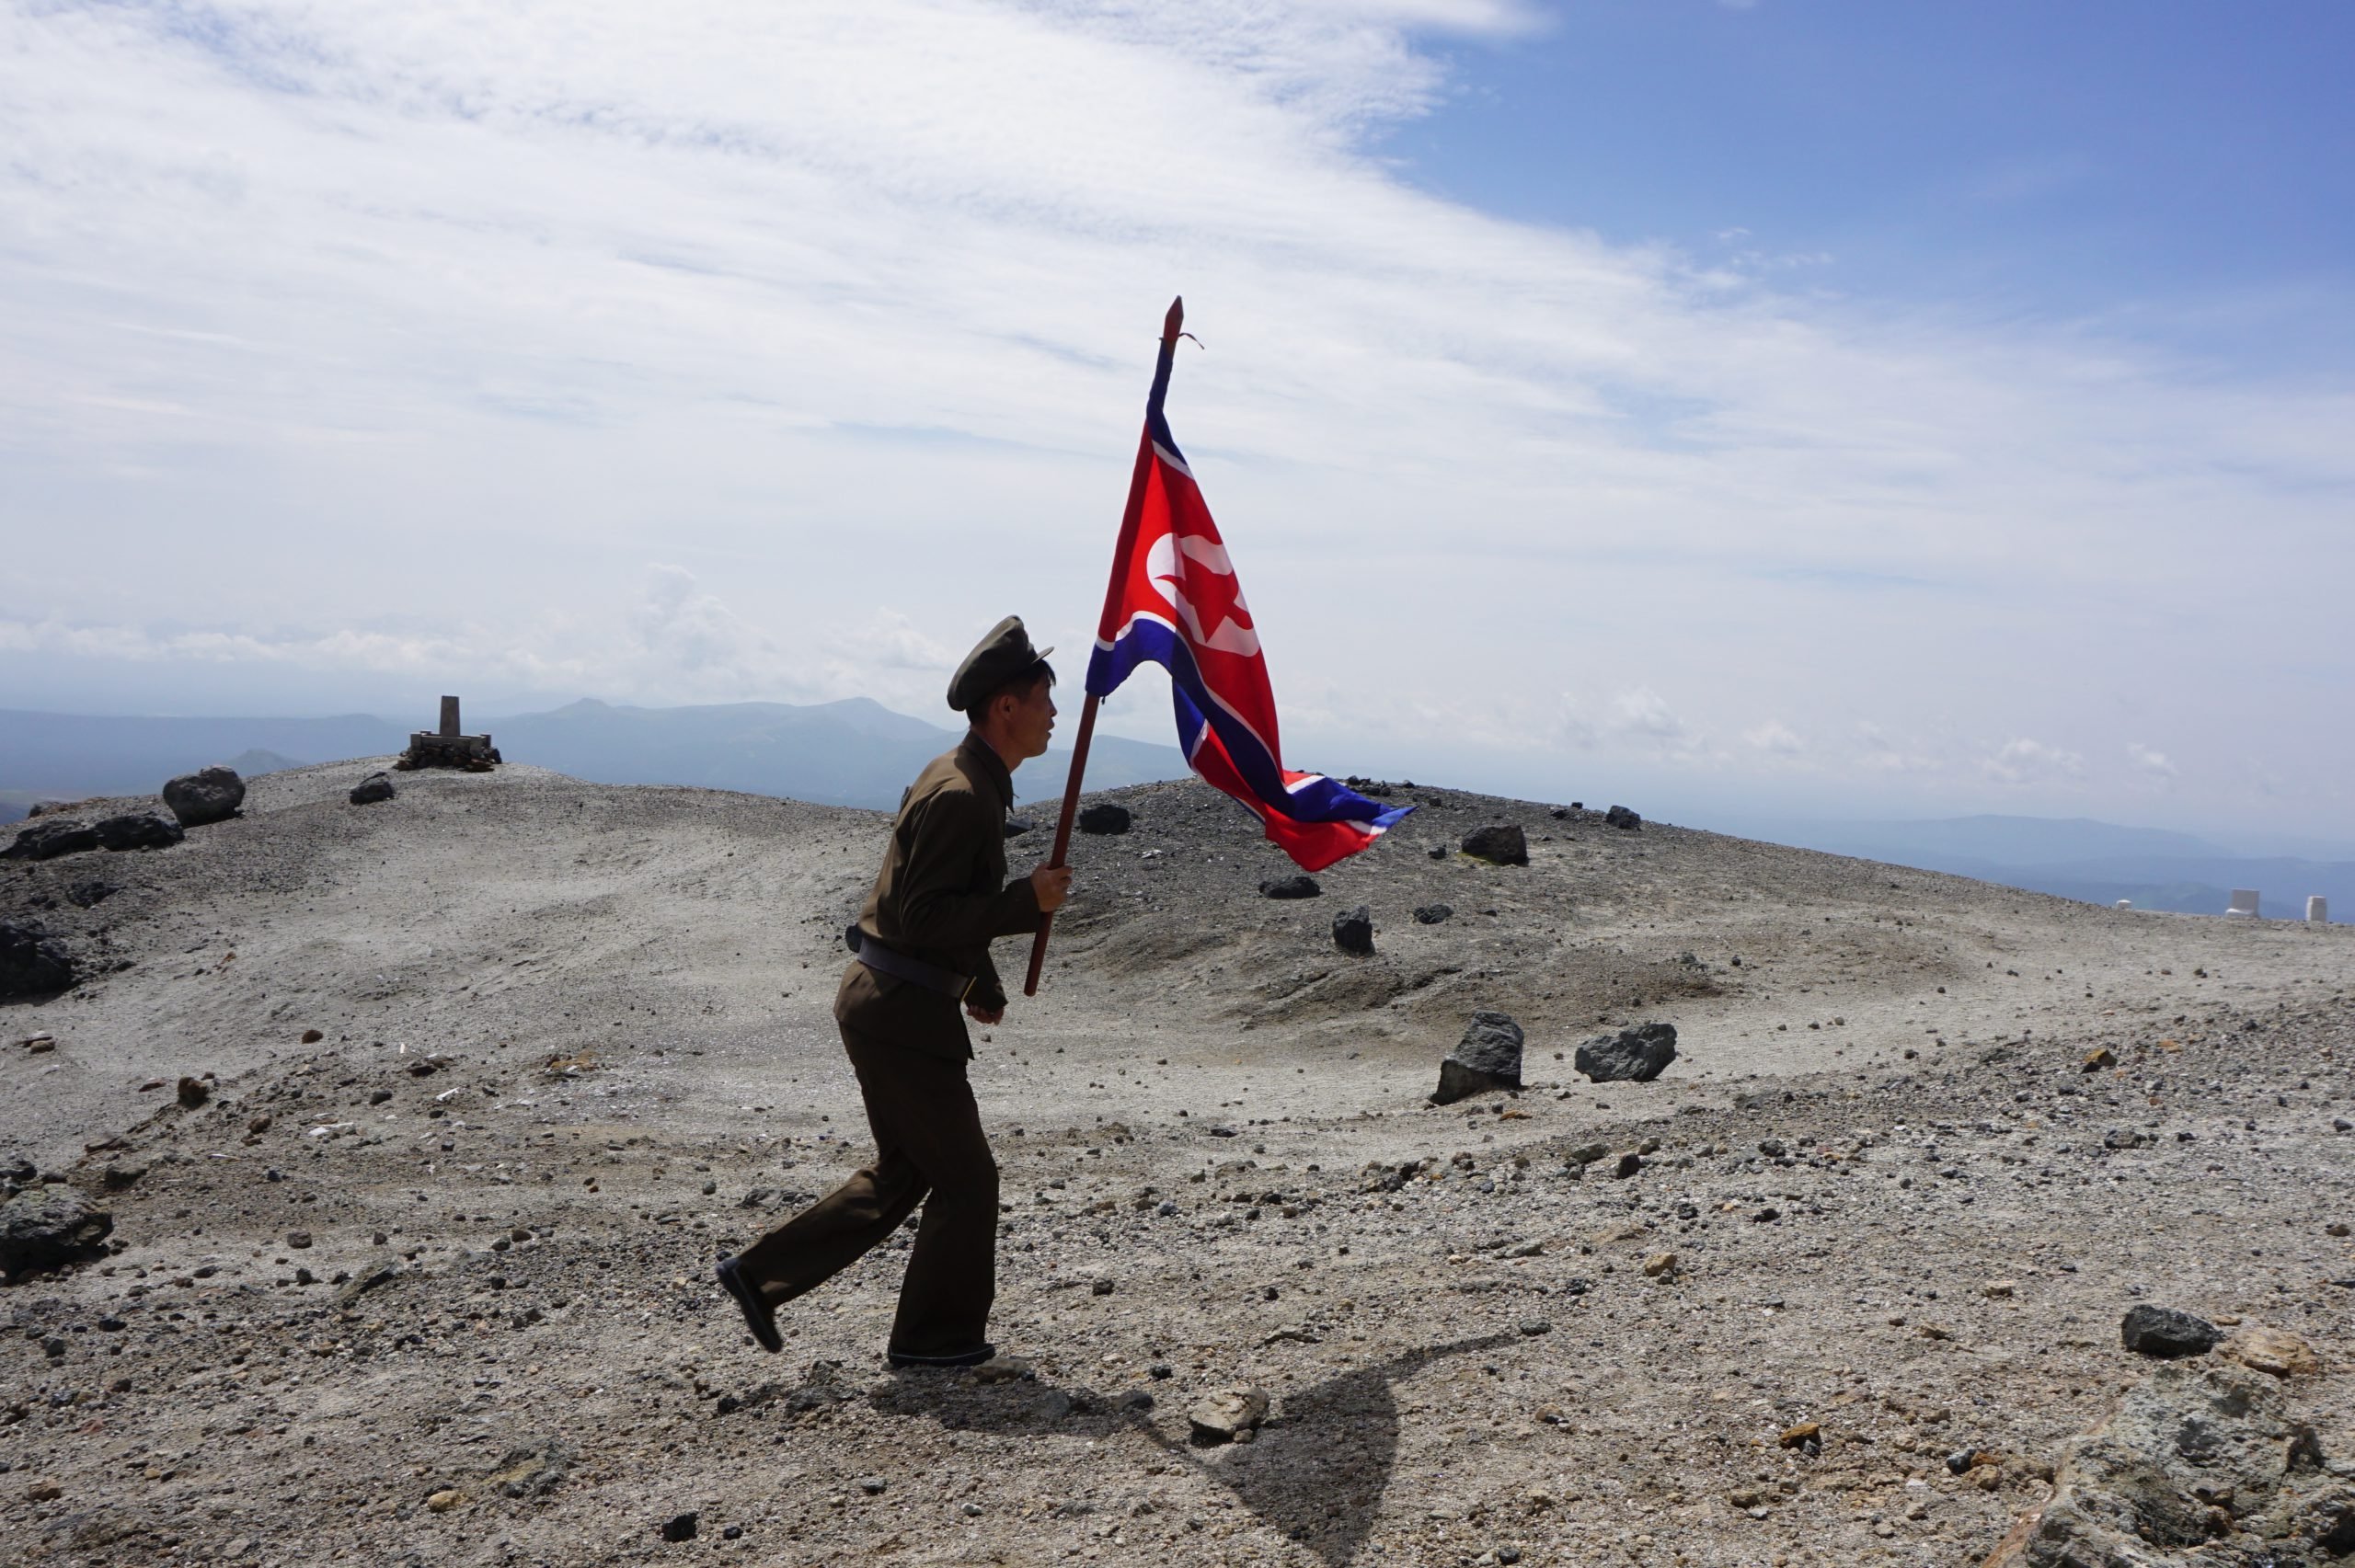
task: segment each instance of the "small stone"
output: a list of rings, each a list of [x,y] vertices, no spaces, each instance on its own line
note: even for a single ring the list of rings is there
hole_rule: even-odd
[[[371,1092],[367,1101],[372,1106],[388,1103],[393,1097],[393,1092],[389,1089],[381,1087]]]
[[[102,1172],[102,1185],[109,1190],[121,1190],[134,1185],[148,1173],[151,1166],[144,1162],[110,1164]]]
[[[2221,1355],[2252,1369],[2280,1378],[2314,1373],[2319,1369],[2319,1361],[2312,1346],[2293,1333],[2262,1326],[2249,1326],[2235,1333],[2223,1345]]]
[[[274,1120],[269,1114],[262,1114],[250,1118],[247,1129],[248,1136],[258,1137],[269,1130]]]
[[[2129,1351],[2159,1358],[2170,1359],[2203,1354],[2214,1347],[2222,1337],[2221,1330],[2208,1321],[2177,1310],[2140,1304],[2124,1313],[2120,1328],[2122,1345]]]
[[[1519,826],[1508,824],[1482,827],[1464,835],[1460,845],[1465,854],[1497,864],[1528,865],[1529,860],[1524,832]]]
[[[1419,923],[1429,925],[1442,923],[1451,919],[1453,913],[1452,907],[1444,903],[1435,903],[1415,907],[1412,912],[1414,920]]]
[[[2016,1282],[2009,1279],[1999,1279],[1987,1282],[1982,1288],[1982,1295],[1990,1299],[2012,1299],[2016,1293]]]
[[[1778,1446],[1786,1449],[1798,1448],[1811,1441],[1820,1442],[1821,1427],[1820,1423],[1807,1422],[1795,1425],[1784,1430],[1778,1437]]]
[[[1552,1325],[1549,1321],[1538,1318],[1531,1318],[1521,1321],[1518,1326],[1520,1333],[1527,1337],[1536,1337],[1551,1333]]]
[[[697,1515],[694,1510],[675,1515],[657,1528],[660,1539],[666,1542],[676,1543],[695,1539],[697,1532]]]
[[[1374,954],[1373,927],[1369,906],[1360,905],[1335,917],[1331,929],[1335,944],[1341,951],[1358,956],[1370,956]]]
[[[431,1494],[426,1500],[428,1509],[437,1513],[446,1512],[454,1507],[462,1499],[462,1494],[457,1489],[442,1489]]]
[[[2100,1047],[2087,1054],[2082,1063],[2082,1071],[2091,1073],[2114,1066],[2118,1063],[2115,1054],[2108,1047]]]
[[[1605,813],[1604,820],[1608,826],[1624,830],[1639,830],[1643,820],[1639,814],[1623,806],[1614,805]]]
[[[1321,887],[1315,878],[1304,873],[1264,880],[1258,885],[1261,895],[1271,899],[1300,899],[1318,897],[1321,893]]]
[[[200,1078],[183,1075],[178,1081],[177,1090],[178,1102],[183,1108],[191,1110],[199,1108],[210,1099],[212,1092],[211,1087]]]
[[[974,1368],[972,1373],[976,1381],[986,1384],[1018,1380],[1033,1377],[1033,1370],[1028,1362],[1015,1356],[1000,1354]]]
[[[740,1539],[743,1533],[741,1527],[731,1525],[723,1528],[721,1535],[724,1539],[732,1540]]]
[[[1269,1396],[1264,1391],[1248,1385],[1235,1385],[1207,1394],[1188,1411],[1191,1441],[1197,1446],[1211,1446],[1248,1439],[1246,1434],[1253,1433],[1265,1419],[1269,1409]]]
[[[1676,1270],[1678,1259],[1675,1253],[1668,1251],[1652,1253],[1643,1265],[1643,1273],[1647,1277],[1659,1278],[1671,1275]]]
[[[369,775],[349,792],[348,799],[351,805],[361,806],[379,803],[396,798],[396,790],[387,773],[378,772]]]
[[[856,1483],[862,1493],[869,1496],[881,1495],[887,1489],[888,1483],[884,1478],[875,1475],[869,1475],[859,1478]]]
[[[313,1236],[308,1230],[298,1230],[288,1232],[285,1238],[285,1244],[291,1248],[306,1249],[313,1245]]]
[[[325,1040],[324,1032],[316,1028],[306,1028],[301,1035],[299,1043],[306,1045],[316,1044]]]
[[[1092,1281],[1091,1293],[1095,1296],[1101,1297],[1112,1294],[1115,1288],[1115,1282],[1107,1276]]]
[[[1158,1380],[1169,1379],[1174,1374],[1173,1367],[1166,1363],[1155,1363],[1148,1368],[1148,1376]]]
[[[1077,828],[1084,833],[1098,835],[1121,835],[1130,832],[1132,820],[1131,812],[1125,807],[1110,803],[1097,803],[1084,807],[1077,815]]]
[[[1643,1158],[1636,1151],[1628,1151],[1622,1154],[1617,1161],[1613,1173],[1615,1179],[1626,1179],[1637,1175],[1643,1168]]]

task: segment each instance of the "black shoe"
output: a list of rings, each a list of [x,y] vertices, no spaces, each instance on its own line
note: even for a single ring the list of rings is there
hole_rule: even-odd
[[[770,1309],[756,1290],[741,1278],[737,1260],[731,1256],[721,1259],[715,1269],[716,1277],[741,1310],[748,1327],[762,1348],[770,1353],[781,1353],[783,1343]]]
[[[978,1366],[990,1360],[997,1354],[994,1345],[985,1343],[971,1350],[943,1355],[913,1355],[895,1351],[887,1351],[887,1360],[892,1369],[959,1368]]]

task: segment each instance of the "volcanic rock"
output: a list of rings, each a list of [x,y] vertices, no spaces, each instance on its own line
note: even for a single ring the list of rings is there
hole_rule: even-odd
[[[2314,1428],[2294,1416],[2280,1386],[2238,1369],[2211,1365],[2164,1367],[2127,1394],[2108,1424],[2071,1444],[2056,1471],[2054,1496],[2019,1519],[1983,1568],[2059,1568],[2062,1564],[2280,1563],[2331,1561],[2355,1551],[2355,1487],[2331,1471]]]
[[[367,805],[390,800],[396,797],[396,790],[387,773],[381,771],[371,774],[350,791],[348,798],[351,805]]]
[[[0,997],[38,995],[63,990],[73,985],[77,978],[75,962],[63,942],[32,921],[0,921]]]
[[[1519,826],[1507,824],[1478,828],[1464,835],[1461,845],[1464,853],[1499,864],[1527,865],[1529,861],[1524,832]]]
[[[45,860],[67,853],[94,850],[99,843],[95,827],[81,821],[51,818],[39,820],[19,830],[10,847],[0,854],[1,859]]]
[[[1508,1014],[1488,1011],[1476,1012],[1461,1041],[1442,1063],[1438,1087],[1431,1097],[1432,1104],[1447,1104],[1487,1091],[1520,1090],[1524,1033]]]
[[[1624,1028],[1615,1034],[1595,1036],[1577,1047],[1574,1067],[1593,1082],[1648,1082],[1658,1077],[1677,1058],[1676,1043],[1677,1032],[1672,1024],[1655,1023]]]
[[[1236,1385],[1210,1393],[1188,1410],[1191,1441],[1197,1446],[1214,1446],[1244,1439],[1246,1434],[1254,1433],[1268,1414],[1269,1396],[1263,1390],[1246,1385]]]
[[[1131,812],[1125,807],[1110,803],[1096,803],[1084,807],[1077,815],[1077,827],[1081,832],[1097,835],[1121,835],[1130,831],[1132,820]]]
[[[1373,927],[1369,906],[1361,905],[1334,917],[1332,933],[1337,945],[1344,952],[1370,957],[1374,952]]]
[[[215,764],[169,780],[161,792],[166,804],[184,828],[201,826],[221,820],[236,814],[247,792],[243,781],[234,770]]]
[[[2223,1337],[2220,1329],[2207,1321],[2187,1312],[2146,1304],[2133,1307],[2125,1313],[2120,1327],[2124,1348],[2142,1355],[2168,1359],[2202,1355],[2216,1345]]]
[[[1622,806],[1613,805],[1604,815],[1605,823],[1609,826],[1626,830],[1637,830],[1640,829],[1642,821],[1640,815]]]
[[[29,1273],[64,1265],[96,1254],[113,1228],[109,1212],[93,1207],[76,1190],[60,1184],[29,1187],[0,1207],[0,1274],[12,1283]]]
[[[1298,899],[1320,896],[1321,887],[1315,878],[1303,873],[1260,881],[1258,888],[1263,896],[1274,899]]]
[[[1412,916],[1418,923],[1428,924],[1442,923],[1453,917],[1453,910],[1443,902],[1415,907]]]
[[[182,827],[171,818],[151,811],[120,815],[101,820],[94,829],[98,841],[103,848],[113,851],[170,847],[182,841],[185,836]]]

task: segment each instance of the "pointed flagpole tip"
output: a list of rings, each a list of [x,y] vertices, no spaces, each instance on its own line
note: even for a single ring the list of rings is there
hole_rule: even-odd
[[[1174,298],[1166,317],[1163,338],[1164,345],[1173,345],[1182,329],[1184,315],[1182,295]]]

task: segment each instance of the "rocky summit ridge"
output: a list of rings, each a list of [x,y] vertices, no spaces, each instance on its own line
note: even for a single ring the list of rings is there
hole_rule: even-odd
[[[1035,1360],[1028,1379],[886,1373],[879,1355],[902,1253],[890,1246],[784,1313],[785,1356],[758,1356],[708,1278],[709,1261],[848,1173],[867,1142],[826,1010],[884,822],[878,814],[701,790],[591,785],[516,763],[491,774],[404,775],[394,799],[351,803],[379,758],[252,779],[240,815],[151,846],[0,864],[0,914],[73,959],[80,984],[0,1006],[0,1228],[52,1212],[75,1227],[0,1292],[0,1540],[11,1562],[641,1562],[715,1551],[752,1562],[1436,1562],[2320,1564],[2348,1551],[2355,1089],[2348,930],[2127,913],[1659,823],[1393,782],[1412,814],[1373,852],[1318,874],[1313,898],[1262,897],[1291,868],[1231,803],[1193,784],[1107,791],[1126,830],[1083,835],[1043,992],[978,1039],[974,1078],[1004,1167],[999,1341]],[[1521,1032],[1521,1088],[1431,1104],[1441,1063],[1483,1012]],[[1672,1024],[1676,1055],[1649,1082],[1590,1082],[1574,1066],[1580,1044]],[[2124,1315],[2146,1305],[2213,1325],[2207,1347],[2163,1364],[2127,1347]],[[1511,827],[1529,864],[1465,853],[1467,834]],[[2215,1462],[2146,1451],[2196,1419]],[[1373,952],[1343,950],[1333,917],[1364,907]],[[1043,824],[1008,844],[1017,868],[1044,854]],[[75,808],[94,823],[153,807],[117,800]],[[1198,1412],[1243,1412],[1205,1447]]]

